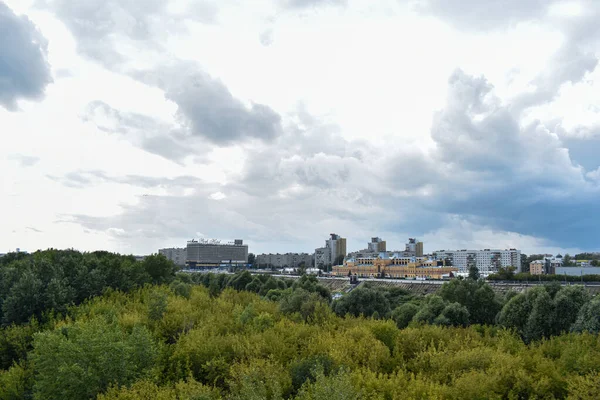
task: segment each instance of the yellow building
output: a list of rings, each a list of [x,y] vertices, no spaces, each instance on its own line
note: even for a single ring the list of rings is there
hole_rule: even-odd
[[[529,271],[531,275],[541,275],[545,274],[545,265],[543,261],[541,260],[536,260],[530,263],[530,269]]]
[[[446,267],[443,262],[429,259],[422,257],[392,257],[388,258],[372,257],[365,257],[363,258],[349,259],[345,260],[343,266],[333,266],[333,275],[340,276],[356,275],[360,277],[379,277],[402,278],[416,278],[439,279],[454,275],[458,272],[458,267]]]

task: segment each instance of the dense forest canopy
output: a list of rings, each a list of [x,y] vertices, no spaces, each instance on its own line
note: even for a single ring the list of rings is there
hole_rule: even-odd
[[[398,288],[382,288],[364,284],[334,301],[329,290],[314,277],[284,279],[242,272],[235,274],[176,274],[174,266],[161,256],[151,256],[143,262],[109,253],[86,253],[52,250],[1,261],[0,276],[3,327],[0,331],[0,399],[365,399],[463,399],[560,398],[597,399],[600,385],[600,298],[591,296],[582,286],[562,286],[555,282],[519,293],[496,294],[483,280],[457,279],[445,284],[435,295],[419,296]],[[14,299],[23,288],[28,294]]]

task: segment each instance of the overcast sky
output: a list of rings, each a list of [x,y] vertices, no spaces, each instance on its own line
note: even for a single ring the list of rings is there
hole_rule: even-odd
[[[103,249],[136,254],[155,253],[159,247],[183,246],[190,238],[244,239],[252,252],[315,251],[332,231],[348,238],[348,251],[364,248],[371,235],[387,239],[388,249],[401,249],[409,236],[422,239],[427,253],[439,249],[521,248],[525,253],[600,250],[600,67],[600,1],[505,0],[0,0],[0,252],[53,248]]]

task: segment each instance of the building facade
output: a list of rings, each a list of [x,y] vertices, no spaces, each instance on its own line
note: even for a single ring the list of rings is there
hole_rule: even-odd
[[[314,266],[315,268],[324,267],[329,265],[333,265],[338,261],[346,257],[347,251],[346,242],[346,238],[343,238],[333,232],[327,240],[326,239],[325,247],[315,249]]]
[[[445,266],[443,261],[425,257],[406,257],[399,253],[394,254],[390,257],[383,251],[379,256],[373,257],[349,258],[345,260],[344,265],[333,267],[333,274],[337,276],[344,276],[355,275],[359,277],[382,277],[406,279],[439,279],[452,277],[458,272],[458,268],[454,267]]]
[[[486,276],[498,272],[499,268],[515,267],[517,272],[521,272],[521,251],[514,249],[505,250],[486,249],[482,250],[461,250],[451,251],[441,250],[434,253],[435,259],[443,261],[458,268],[458,273],[462,275],[468,274],[470,268],[473,266],[477,267],[481,275]]]
[[[557,267],[555,273],[558,275],[579,276],[588,275],[600,275],[600,267]]]
[[[386,241],[385,241],[378,237],[373,237],[368,245],[367,250],[370,252],[376,253],[385,252],[386,250]]]
[[[416,240],[418,239],[413,238],[409,238],[408,241],[405,246],[405,252],[411,255],[411,256],[422,257],[424,253],[423,252],[423,242],[419,241]]]
[[[243,244],[243,240],[237,239],[232,243],[221,243],[217,240],[206,240],[202,239],[198,241],[194,240],[188,241],[186,251],[186,265],[191,268],[204,267],[215,267],[234,264],[247,264],[248,260],[248,246]]]
[[[168,260],[173,261],[176,265],[180,266],[184,266],[186,262],[187,258],[187,248],[166,248],[162,249],[159,249],[158,253],[165,256]]]
[[[313,255],[306,253],[286,253],[284,254],[260,254],[256,256],[255,263],[259,268],[266,267],[287,268],[285,267],[296,268],[302,265],[309,267],[313,266]]]
[[[529,265],[529,273],[532,275],[542,275],[555,274],[557,268],[562,267],[562,258],[546,257],[541,260],[536,260],[532,261]]]

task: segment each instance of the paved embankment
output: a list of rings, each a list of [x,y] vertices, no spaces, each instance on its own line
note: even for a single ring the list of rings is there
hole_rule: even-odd
[[[428,294],[437,292],[445,282],[441,281],[414,281],[387,279],[361,279],[359,285],[369,282],[369,286],[380,287],[399,287],[416,294]],[[487,282],[496,293],[504,294],[510,290],[521,292],[544,283],[520,282]],[[345,289],[351,286],[347,278],[318,277],[322,284],[328,287],[333,291],[346,291]],[[594,294],[600,293],[600,284],[584,284],[585,288]],[[573,283],[561,283],[563,286],[568,285],[582,285]]]
[[[359,287],[368,281],[370,286],[381,287],[399,287],[416,294],[428,294],[437,292],[446,281],[438,281],[430,280],[426,281],[412,280],[389,279],[365,278],[359,280]],[[518,292],[522,292],[530,288],[542,285],[547,282],[497,282],[491,281],[487,283],[498,293],[503,294],[510,290]],[[318,277],[321,283],[333,292],[347,292],[358,285],[351,285],[348,277]],[[560,282],[562,286],[571,285],[582,285],[593,294],[600,294],[600,283],[588,283]],[[279,278],[296,279],[300,276],[275,274],[269,274]],[[254,274],[263,272],[250,272]]]

